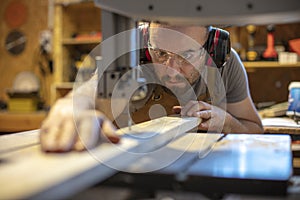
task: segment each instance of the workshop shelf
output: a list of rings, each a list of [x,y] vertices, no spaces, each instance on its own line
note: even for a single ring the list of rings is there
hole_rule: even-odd
[[[85,39],[79,40],[75,38],[64,38],[62,43],[64,44],[62,45],[75,45],[90,44],[99,44],[101,41],[101,39]]]
[[[267,68],[272,67],[270,68],[279,67],[300,67],[300,62],[294,63],[282,63],[275,61],[259,61],[255,62],[243,62],[243,63],[246,69],[247,68]]]
[[[53,104],[57,98],[63,96],[57,93],[61,89],[57,86],[66,82],[73,82],[76,76],[77,70],[76,62],[81,61],[85,56],[91,52],[91,50],[101,43],[102,36],[101,33],[101,9],[95,6],[93,1],[71,0],[56,0],[54,10],[54,25],[53,48],[54,77],[51,93],[51,100],[50,104]]]

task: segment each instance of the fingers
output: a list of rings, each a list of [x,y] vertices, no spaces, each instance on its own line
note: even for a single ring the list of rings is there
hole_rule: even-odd
[[[55,151],[57,148],[57,140],[59,132],[59,124],[58,124],[55,126],[51,126],[51,119],[50,121],[48,116],[42,125],[42,126],[40,130],[40,141],[42,150],[47,151]]]
[[[63,98],[58,100],[52,108],[40,129],[40,141],[42,150],[49,152],[64,152],[72,150],[83,151],[81,150],[92,148],[98,144],[101,134],[106,134],[109,136],[108,139],[114,142],[119,142],[119,137],[114,134],[114,129],[113,125],[107,122],[107,118],[101,113],[94,110],[88,110],[90,104],[85,99],[79,96],[75,98]]]
[[[194,117],[199,117],[203,119],[209,119],[213,116],[210,115],[212,115],[212,111],[210,110],[202,110],[204,111],[200,111],[196,112],[196,116]]]
[[[180,106],[173,106],[172,111],[173,109],[173,113],[178,114],[182,113],[181,112],[182,107]]]
[[[181,111],[181,115],[186,116],[190,116],[199,117],[199,116],[198,112],[204,110],[211,110],[211,105],[207,103],[200,101],[192,101],[188,102],[184,107],[182,107]]]
[[[56,151],[57,147],[57,142],[58,132],[60,132],[56,129],[53,129],[49,127],[45,128],[47,127],[40,129],[40,138],[41,146],[42,150],[47,151]]]
[[[53,152],[60,151],[66,151],[70,150],[73,144],[75,139],[74,124],[72,118],[71,119],[72,113],[72,101],[69,99],[59,99],[53,107],[44,121],[41,127],[40,132],[40,138],[41,146],[42,150],[47,151]]]
[[[115,133],[116,129],[112,123],[101,113],[97,111],[93,110],[87,110],[76,114],[75,118],[71,115],[66,116],[62,119],[53,120],[57,123],[49,123],[54,121],[52,120],[47,120],[41,130],[40,136],[42,149],[48,152],[64,152],[72,150],[81,151],[95,147],[99,142],[101,137],[106,139],[104,140],[114,143],[119,143],[120,137]]]
[[[91,148],[95,147],[99,140],[99,126],[100,128],[99,122],[97,116],[87,114],[83,114],[83,116],[81,116],[80,120],[76,120],[78,121],[78,137],[74,147],[75,150],[80,151],[87,149],[91,149]]]
[[[116,129],[112,123],[108,120],[105,120],[102,125],[102,129],[101,130],[105,137],[106,135],[107,139],[113,143],[118,143],[120,139],[120,138],[116,133]]]
[[[199,125],[199,130],[208,130],[208,129],[210,125],[209,123],[210,123],[209,119],[208,121],[202,121]]]
[[[74,122],[71,120],[67,120],[60,123],[54,124],[45,124],[41,127],[40,132],[40,138],[41,146],[42,150],[49,152],[63,152],[71,150],[73,146],[76,139],[76,133],[74,127]]]
[[[210,119],[212,118],[212,111],[210,110],[203,110],[205,111],[201,111],[197,112],[197,117],[201,118],[202,120],[200,124],[199,123],[199,128],[202,130],[207,130],[209,128],[211,121]]]
[[[60,129],[58,134],[59,134],[57,141],[57,151],[63,152],[71,150],[74,144],[77,137],[75,129],[75,125],[73,120],[70,119],[65,121],[61,129]]]
[[[105,139],[114,143],[118,143],[120,139],[118,135],[115,134],[116,129],[110,121],[101,113],[97,111],[91,110],[83,112],[77,120],[78,128],[78,138],[74,146],[74,150],[81,151],[86,149],[90,149],[96,146],[101,138],[107,138]]]
[[[115,133],[116,129],[112,123],[101,113],[97,111],[93,110],[87,110],[77,114],[74,121],[73,115],[64,115],[62,119],[62,117],[54,117],[54,115],[48,117],[44,122],[40,130],[40,137],[41,147],[43,151],[50,152],[64,152],[72,150],[81,151],[86,149],[90,149],[96,146],[101,138],[105,138],[106,141],[110,141],[113,143],[119,143],[120,137]]]
[[[106,138],[107,141],[110,141],[114,143],[118,143],[120,139],[115,133],[116,129],[112,123],[107,119],[105,115],[98,111],[92,110],[88,110],[83,112],[82,112],[77,119],[78,129],[78,138],[74,146],[74,150],[80,151],[93,148],[98,144],[101,139],[102,138]]]
[[[197,117],[202,119],[201,123],[199,125],[199,130],[207,130],[210,124],[210,123],[212,116],[212,110],[211,112],[212,107],[210,104],[200,101],[190,101],[183,107],[181,107],[181,115],[186,116]]]

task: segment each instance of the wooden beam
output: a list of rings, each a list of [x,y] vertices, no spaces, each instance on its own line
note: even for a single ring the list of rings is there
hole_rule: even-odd
[[[125,169],[128,165],[144,155],[164,145],[174,138],[182,136],[186,132],[198,126],[199,120],[198,118],[163,117],[152,121],[134,125],[131,129],[127,128],[118,130],[118,134],[122,135],[122,139],[119,144],[103,143],[90,151],[80,152],[58,153],[45,153],[41,151],[39,144],[35,144],[39,135],[38,130],[26,135],[26,133],[7,135],[0,137],[0,147],[4,146],[0,150],[0,199],[25,199],[29,198],[50,199],[62,199],[67,197],[107,178],[115,173],[119,170]]]

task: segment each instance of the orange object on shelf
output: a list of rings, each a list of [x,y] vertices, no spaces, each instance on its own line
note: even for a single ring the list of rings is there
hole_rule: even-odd
[[[289,40],[289,46],[291,50],[292,51],[296,52],[298,55],[299,57],[300,55],[300,38],[297,39]]]
[[[94,33],[88,33],[78,34],[75,38],[75,39],[80,40],[86,40],[95,39],[99,39],[99,41],[102,37],[102,33],[100,32],[96,32]]]
[[[267,59],[268,60],[276,60],[278,56],[278,55],[275,49],[274,44],[274,32],[275,30],[273,25],[269,25],[267,28],[268,33],[267,34],[267,47],[265,51],[263,53],[263,58]]]

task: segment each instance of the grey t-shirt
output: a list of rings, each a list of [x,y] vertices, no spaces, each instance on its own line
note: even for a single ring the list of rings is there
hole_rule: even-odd
[[[224,67],[223,72],[222,78],[226,89],[226,95],[227,103],[233,103],[241,101],[245,99],[250,94],[249,91],[247,75],[246,71],[238,55],[235,50],[232,49],[230,58]]]
[[[248,81],[246,72],[244,67],[236,51],[232,49],[231,52],[230,57],[226,63],[222,68],[218,69],[214,67],[207,66],[201,76],[197,83],[193,84],[194,91],[198,97],[206,92],[208,92],[211,97],[215,97],[212,103],[218,104],[218,103],[226,101],[226,103],[233,103],[241,101],[245,99],[249,94]]]

